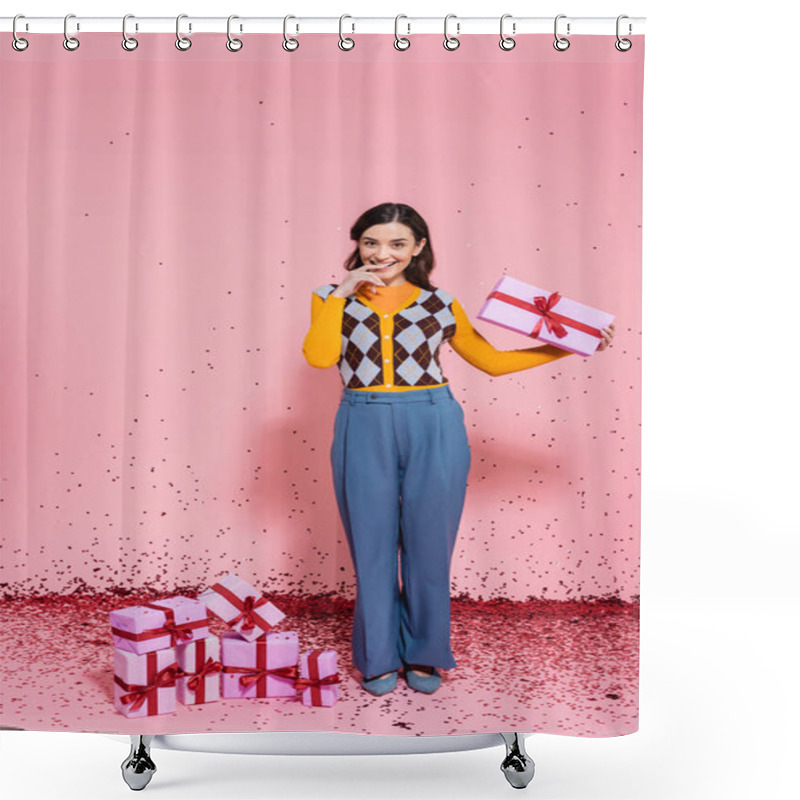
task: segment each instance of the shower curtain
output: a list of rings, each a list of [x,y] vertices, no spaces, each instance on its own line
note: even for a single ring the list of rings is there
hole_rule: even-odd
[[[229,51],[224,33],[194,34],[192,47],[181,51],[170,33],[141,34],[136,50],[125,50],[117,33],[87,33],[71,52],[60,34],[32,35],[26,51],[2,47],[2,577],[2,727],[19,729],[128,733],[323,731],[410,736],[522,731],[589,737],[628,735],[638,728],[641,367],[642,104],[644,36],[620,51],[612,35],[573,35],[568,50],[557,49],[552,34],[521,35],[510,51],[492,34],[469,35],[452,51],[437,34],[413,35],[403,51],[385,34],[354,35],[352,49],[340,49],[338,34],[299,35],[299,49],[286,51],[281,34],[244,35],[241,50]]]

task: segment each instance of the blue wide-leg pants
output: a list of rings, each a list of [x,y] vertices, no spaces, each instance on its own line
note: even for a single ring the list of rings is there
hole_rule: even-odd
[[[334,425],[334,435],[330,453],[336,498],[358,581],[353,623],[352,652],[354,666],[367,678],[401,668],[403,662],[452,669],[456,664],[450,645],[450,566],[464,503],[471,456],[462,407],[448,386],[394,392],[343,390]],[[403,586],[398,581],[398,555]]]

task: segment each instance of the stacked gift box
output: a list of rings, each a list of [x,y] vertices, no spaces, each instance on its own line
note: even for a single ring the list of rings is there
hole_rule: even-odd
[[[340,698],[336,650],[310,650],[300,655],[298,635],[295,631],[270,632],[287,616],[239,576],[229,574],[200,594],[197,599],[180,596],[110,611],[114,651],[114,705],[124,716],[131,718],[176,712],[177,701],[185,705],[205,703],[225,698],[296,697],[299,690],[302,703],[307,706],[331,706]],[[209,612],[232,628],[218,637],[209,632]]]

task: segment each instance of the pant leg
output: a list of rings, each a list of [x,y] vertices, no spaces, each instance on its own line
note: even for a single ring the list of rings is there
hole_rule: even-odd
[[[399,518],[399,469],[391,405],[376,403],[349,403],[343,400],[336,414],[331,460],[336,498],[349,546],[357,578],[357,594],[353,618],[352,651],[354,665],[367,678],[402,667],[398,644],[400,593],[398,578]]]
[[[401,508],[400,521],[402,589],[400,626],[401,654],[405,663],[429,665],[449,669],[457,666],[450,646],[450,567],[464,503],[471,456],[462,407],[454,397],[443,397],[432,403],[414,403],[402,407],[406,413],[401,463]]]

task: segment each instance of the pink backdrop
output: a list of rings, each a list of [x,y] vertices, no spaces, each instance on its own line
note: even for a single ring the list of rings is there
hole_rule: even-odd
[[[121,50],[118,34],[88,34],[75,54],[64,51],[60,35],[31,35],[29,53],[2,48],[2,578],[9,601],[53,594],[198,589],[232,571],[273,595],[355,597],[354,574],[334,498],[328,455],[341,384],[337,370],[313,370],[301,356],[314,286],[341,280],[350,224],[364,209],[385,201],[407,202],[427,220],[438,265],[431,280],[457,297],[476,326],[498,349],[523,348],[536,343],[475,318],[485,296],[501,274],[510,275],[616,314],[616,338],[609,350],[491,379],[444,347],[443,370],[465,410],[473,461],[452,572],[451,595],[468,601],[607,600],[635,605],[639,592],[642,100],[644,37],[634,36],[630,53],[617,52],[613,36],[573,36],[569,51],[558,53],[547,35],[521,37],[515,51],[501,52],[495,36],[467,36],[455,53],[444,50],[440,36],[414,36],[409,52],[397,52],[386,35],[358,35],[353,52],[340,52],[336,35],[306,35],[297,53],[284,53],[277,35],[246,36],[242,53],[228,53],[224,34],[195,34],[190,51],[178,52],[172,34],[146,34],[133,54]],[[636,696],[624,718],[549,723],[552,732],[607,736],[636,729]],[[471,726],[475,732],[499,728],[482,717]],[[447,727],[426,716],[425,734]],[[345,658],[349,630],[336,647]]]

